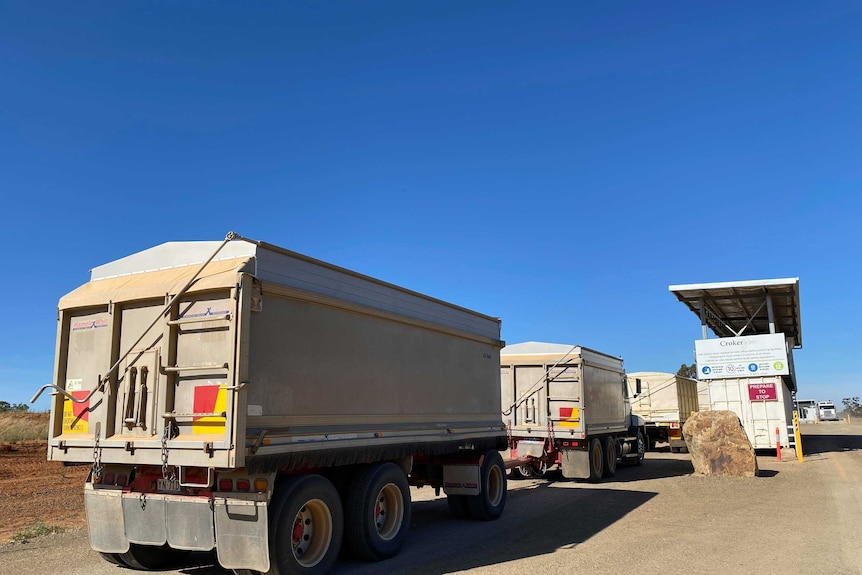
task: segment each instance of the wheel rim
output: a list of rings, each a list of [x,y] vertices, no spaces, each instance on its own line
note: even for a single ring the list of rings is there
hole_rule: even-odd
[[[638,439],[638,457],[639,459],[643,459],[645,455],[645,443],[642,437],[639,434]]]
[[[321,561],[325,556],[329,548],[333,533],[333,522],[331,513],[326,503],[318,499],[312,499],[299,509],[294,520],[292,535],[292,550],[296,561],[303,567],[312,567]]]
[[[393,483],[389,483],[384,486],[378,494],[376,500],[374,510],[374,521],[379,537],[384,540],[391,540],[399,533],[404,515],[404,501],[400,490],[397,485]]]
[[[493,465],[489,471],[487,486],[487,494],[489,503],[494,507],[498,506],[502,499],[504,491],[504,477],[503,472],[499,466]]]
[[[547,466],[545,462],[541,461],[538,467],[531,467],[532,475],[533,477],[540,478],[544,477],[547,470]]]
[[[609,469],[613,469],[613,467],[616,462],[616,447],[613,441],[609,441],[607,449],[607,465]]]
[[[598,470],[602,468],[602,463],[603,455],[600,447],[597,449],[593,448],[592,453],[594,468]]]

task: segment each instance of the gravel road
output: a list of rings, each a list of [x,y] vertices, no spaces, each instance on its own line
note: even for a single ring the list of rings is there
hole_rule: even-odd
[[[613,480],[596,485],[575,482],[536,480],[510,481],[507,508],[501,520],[485,523],[452,519],[445,501],[428,489],[414,490],[413,523],[409,541],[397,557],[376,565],[342,559],[334,573],[355,575],[472,573],[477,574],[569,573],[612,574],[622,573],[701,574],[753,573],[862,574],[862,557],[858,545],[862,517],[862,424],[825,423],[803,426],[806,457],[802,465],[794,459],[777,462],[774,456],[759,456],[762,477],[751,479],[693,477],[689,456],[662,451],[650,452],[643,467],[621,468]],[[118,575],[130,571],[105,562],[89,548],[85,532],[74,531],[21,543],[0,545],[0,574]],[[178,570],[162,573],[196,575],[227,575],[208,554],[198,554]]]

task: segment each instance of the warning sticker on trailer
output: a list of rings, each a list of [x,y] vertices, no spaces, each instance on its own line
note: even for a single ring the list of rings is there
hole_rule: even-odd
[[[82,403],[76,403],[65,397],[63,407],[63,433],[88,433],[89,404],[89,400]],[[70,391],[70,394],[77,399],[85,399],[90,392],[86,390],[80,390],[78,391]]]
[[[559,410],[560,421],[559,425],[562,427],[572,427],[577,428],[580,424],[580,417],[579,408],[567,407],[561,407]]]
[[[194,413],[215,413],[220,414],[226,412],[226,385],[211,385],[207,386],[199,386],[194,389]],[[226,427],[226,417],[219,415],[201,416],[193,418],[192,428],[193,434],[224,434]]]

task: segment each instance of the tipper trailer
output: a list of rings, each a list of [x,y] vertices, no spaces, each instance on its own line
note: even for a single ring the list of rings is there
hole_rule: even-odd
[[[485,521],[499,517],[506,503],[506,471],[500,452],[508,440],[500,412],[499,320],[262,242],[251,241],[232,233],[222,242],[170,242],[93,269],[90,281],[60,299],[54,382],[44,388],[52,389],[48,459],[93,465],[84,488],[90,544],[109,561],[134,568],[158,569],[173,561],[178,552],[214,550],[222,567],[275,574],[326,572],[335,561],[343,544],[358,557],[378,561],[398,553],[411,521],[409,484],[444,490],[454,514]]]
[[[565,478],[587,479],[594,482],[615,475],[618,461],[640,465],[644,459],[645,443],[643,422],[631,413],[626,377],[622,359],[576,345],[535,342],[527,342],[504,347],[501,353],[501,377],[503,413],[509,435],[508,465],[516,476],[537,476],[552,468],[559,468]]]
[[[698,384],[696,380],[669,373],[659,372],[630,372],[628,378],[630,395],[635,396],[635,380],[640,382],[641,390],[632,401],[632,412],[644,419],[648,447],[653,450],[659,442],[668,443],[672,452],[676,452],[687,448],[682,435],[682,426],[692,413],[699,411]]]

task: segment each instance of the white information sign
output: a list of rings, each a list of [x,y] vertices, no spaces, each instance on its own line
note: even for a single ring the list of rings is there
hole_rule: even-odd
[[[790,374],[784,333],[747,336],[696,340],[695,347],[698,379],[705,380],[782,375]]]

